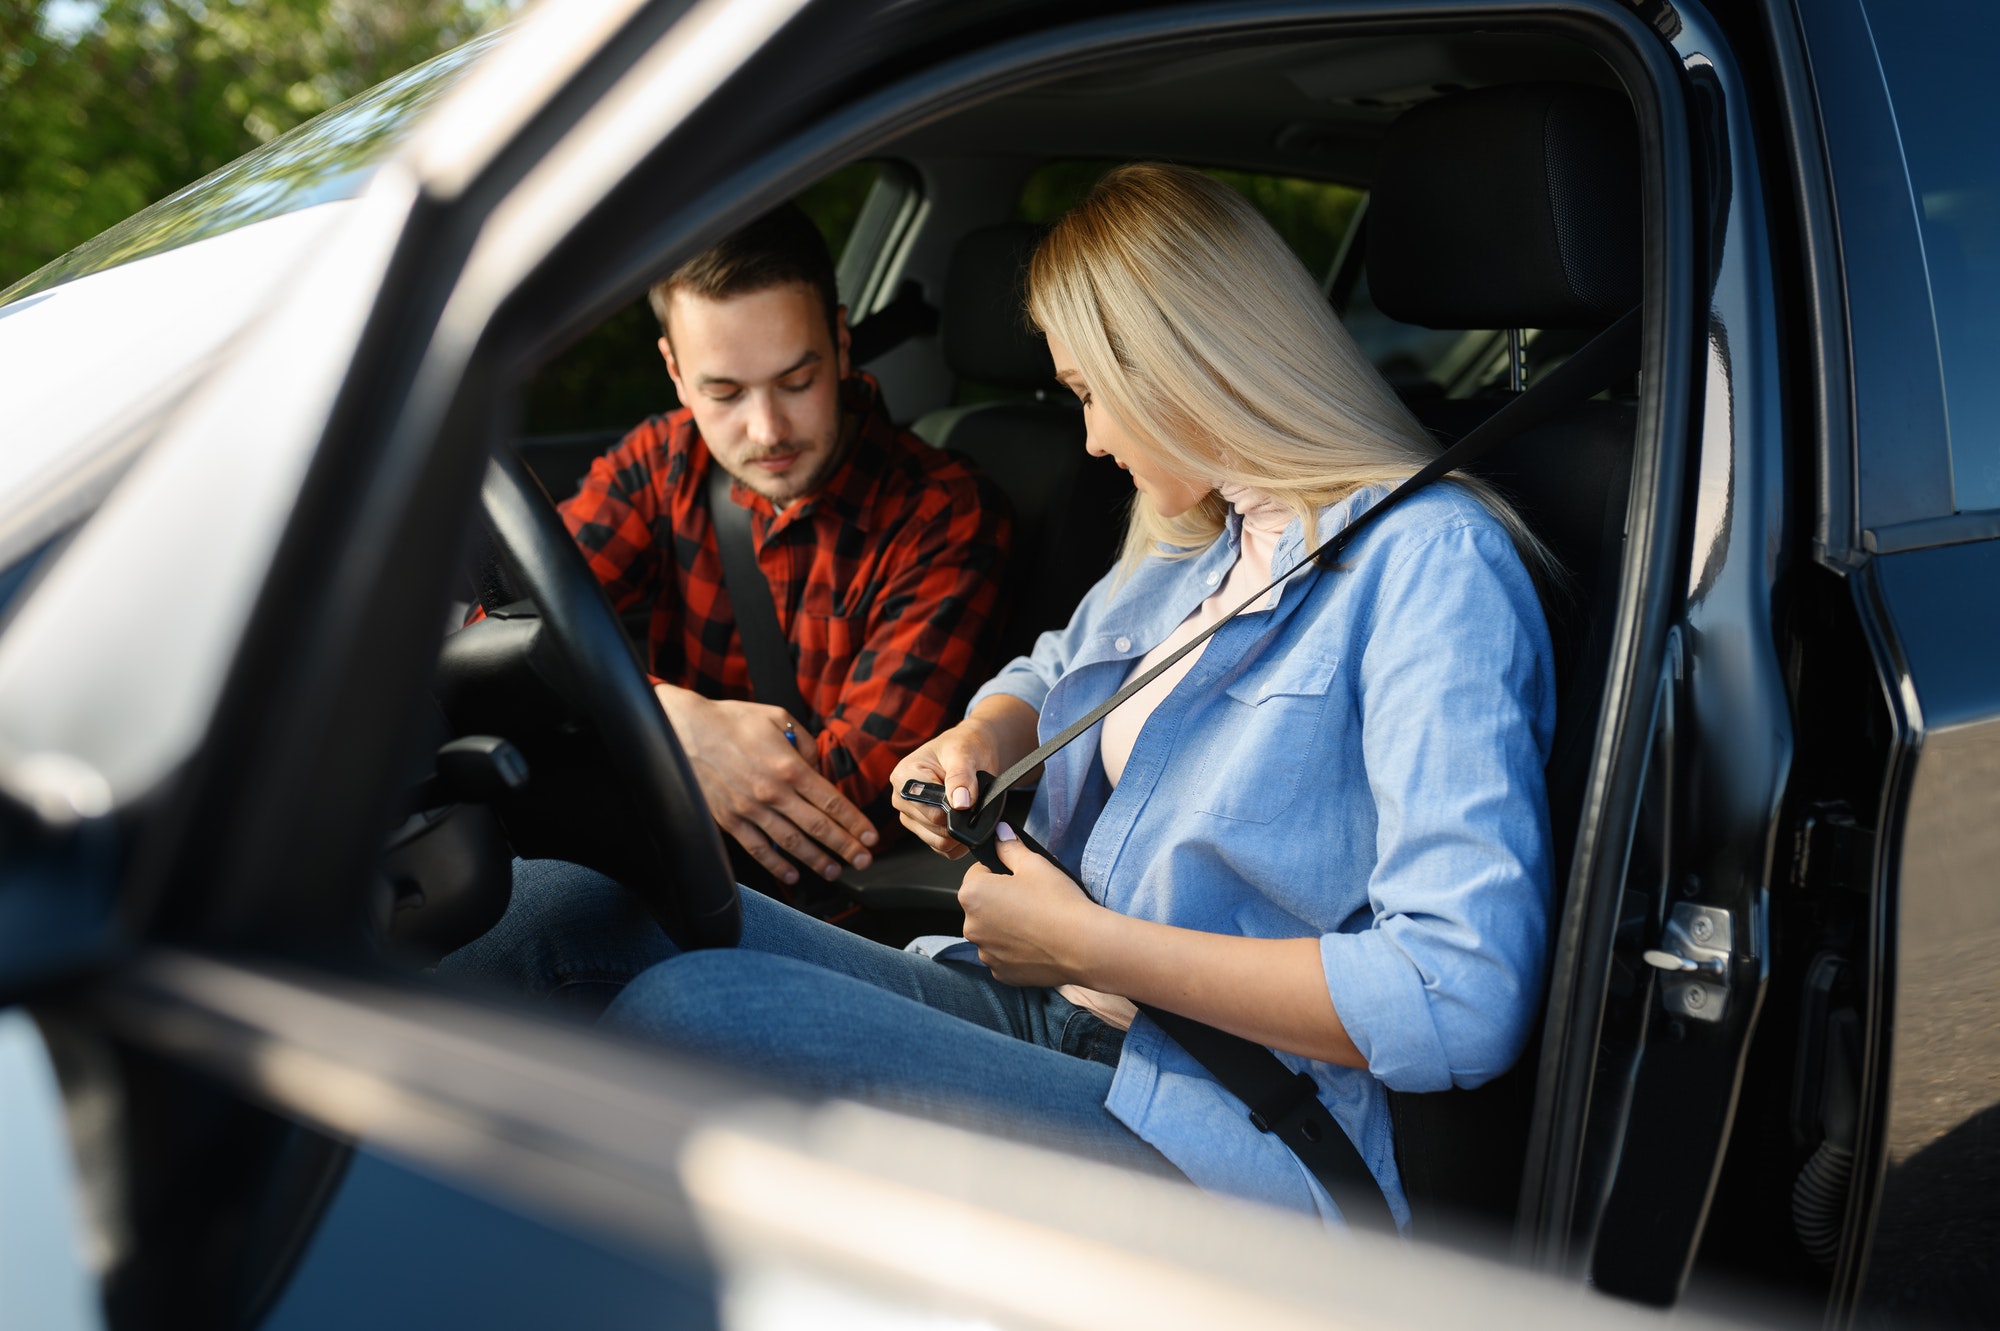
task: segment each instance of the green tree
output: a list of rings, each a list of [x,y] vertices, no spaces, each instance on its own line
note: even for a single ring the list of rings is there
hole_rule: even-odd
[[[0,290],[143,207],[409,66],[457,44],[513,10],[510,0],[45,0],[0,0]]]

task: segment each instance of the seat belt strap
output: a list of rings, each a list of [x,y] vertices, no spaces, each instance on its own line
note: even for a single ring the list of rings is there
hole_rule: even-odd
[[[757,561],[749,513],[730,498],[732,477],[710,456],[706,496],[722,565],[723,579],[735,617],[738,635],[747,660],[754,696],[760,702],[781,707],[808,733],[818,730],[818,719],[799,691],[793,655],[778,621],[770,586]]]
[[[1503,442],[1549,418],[1559,410],[1590,397],[1637,368],[1641,315],[1637,306],[1577,350],[1565,362],[1507,404],[1288,569],[1146,671],[1133,678],[1102,703],[993,779],[982,773],[974,806],[968,810],[946,810],[950,835],[976,851],[990,842],[1008,792],[1020,781],[1201,645],[1213,634],[1310,564],[1332,569],[1351,541],[1404,501],[1445,474],[1478,460]]]
[[[1293,1072],[1265,1046],[1143,1003],[1138,1008],[1247,1107],[1250,1122],[1261,1131],[1276,1136],[1324,1188],[1351,1226],[1393,1233],[1397,1226],[1381,1188],[1351,1139],[1318,1098],[1318,1086],[1306,1072]]]
[[[1635,307],[1572,354],[1568,360],[1511,401],[1225,617],[1217,621],[998,777],[979,772],[979,792],[971,810],[951,809],[944,789],[914,781],[905,784],[903,797],[944,809],[949,832],[993,872],[1007,874],[992,839],[1011,787],[1196,648],[1221,627],[1312,562],[1331,569],[1358,534],[1411,495],[1451,471],[1471,463],[1568,406],[1587,399],[1634,371],[1639,363],[1641,311]],[[1394,1227],[1384,1196],[1354,1144],[1320,1100],[1310,1076],[1290,1071],[1268,1047],[1182,1016],[1141,1004],[1140,1009],[1248,1108],[1252,1124],[1279,1137],[1328,1192],[1351,1223]],[[1023,832],[1021,841],[1052,864],[1061,862]]]

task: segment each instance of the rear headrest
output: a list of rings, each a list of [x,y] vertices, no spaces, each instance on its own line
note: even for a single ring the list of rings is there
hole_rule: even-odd
[[[958,242],[949,265],[945,291],[942,351],[954,374],[985,386],[1021,389],[1053,388],[1053,366],[1045,339],[1030,326],[1026,312],[1026,267],[1044,229],[1028,223],[991,226],[969,232]]]
[[[1639,301],[1641,256],[1640,177],[1636,122],[1627,100],[1613,91],[1576,85],[1531,84],[1502,86],[1454,94],[1413,108],[1390,126],[1369,204],[1367,266],[1370,293],[1378,309],[1402,322],[1440,329],[1587,328],[1605,325]]]

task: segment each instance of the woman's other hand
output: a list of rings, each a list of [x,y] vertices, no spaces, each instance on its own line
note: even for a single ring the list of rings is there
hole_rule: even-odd
[[[977,772],[998,773],[1034,748],[1038,714],[1023,701],[1002,695],[986,698],[965,720],[910,753],[896,766],[891,777],[892,804],[905,826],[929,846],[951,860],[964,856],[968,849],[948,835],[945,811],[902,798],[904,783],[913,779],[941,785],[955,808],[971,808],[978,795]]]
[[[1080,959],[1076,951],[1094,918],[1105,914],[1062,869],[1024,846],[1003,822],[996,845],[1010,875],[998,875],[976,863],[967,869],[958,896],[965,914],[964,937],[978,947],[980,960],[1003,982],[1018,986],[1054,986],[1079,980]]]

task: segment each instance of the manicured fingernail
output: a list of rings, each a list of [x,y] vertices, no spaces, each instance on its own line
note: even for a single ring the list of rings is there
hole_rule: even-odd
[[[959,786],[951,792],[950,801],[953,807],[959,809],[965,809],[970,808],[973,802],[971,792],[967,787]]]
[[[861,834],[860,839],[864,845],[873,846],[877,844],[879,839],[878,834],[873,831],[868,831]]]
[[[783,874],[783,881],[789,885],[797,884],[799,876],[796,871],[788,870]]]
[[[996,837],[1003,841],[1018,841],[1017,835],[1008,823],[1003,821],[996,827]]]
[[[865,851],[856,855],[853,860],[853,864],[856,869],[865,869],[869,867],[872,862],[872,856]]]

